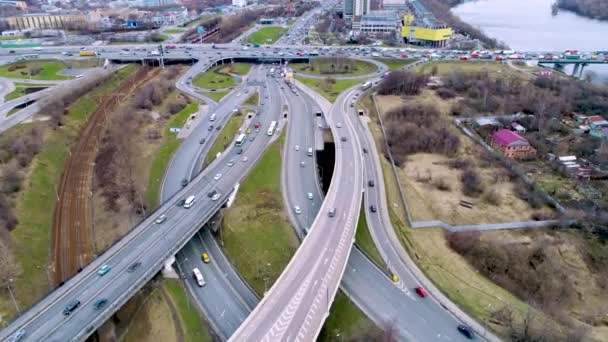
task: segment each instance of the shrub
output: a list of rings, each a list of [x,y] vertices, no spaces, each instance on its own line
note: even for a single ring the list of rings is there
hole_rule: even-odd
[[[420,91],[428,82],[429,77],[426,75],[403,70],[404,71],[396,71],[392,72],[382,80],[378,87],[378,94],[383,95],[417,95]]]
[[[451,186],[442,178],[437,178],[433,183],[433,184],[438,190],[443,191],[451,191]]]
[[[472,197],[476,197],[480,195],[484,190],[484,186],[481,178],[478,173],[475,169],[471,167],[464,170],[461,176],[461,181],[463,186],[462,191],[464,195]]]
[[[502,199],[500,195],[496,190],[492,189],[484,194],[484,199],[486,203],[496,206],[498,206],[502,203]]]

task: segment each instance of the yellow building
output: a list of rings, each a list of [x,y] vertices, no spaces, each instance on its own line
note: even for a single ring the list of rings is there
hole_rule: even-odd
[[[452,29],[444,24],[437,23],[433,21],[430,23],[424,23],[421,21],[416,21],[414,15],[409,13],[403,17],[402,36],[406,43],[430,46],[435,47],[441,47],[445,46],[452,35]]]

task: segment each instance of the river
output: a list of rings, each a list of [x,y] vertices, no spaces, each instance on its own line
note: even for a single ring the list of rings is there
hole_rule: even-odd
[[[453,13],[457,15],[464,21],[480,29],[489,36],[505,43],[514,50],[527,51],[562,51],[568,49],[578,49],[586,51],[608,50],[608,23],[583,17],[571,12],[560,10],[556,16],[552,15],[551,6],[554,0],[477,0],[467,2],[453,8]],[[585,70],[590,70],[603,80],[608,79],[608,64],[587,66]]]

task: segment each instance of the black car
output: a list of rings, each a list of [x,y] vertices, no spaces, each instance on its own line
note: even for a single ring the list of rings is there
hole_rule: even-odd
[[[183,180],[182,178],[181,185],[183,187],[187,186],[188,182],[188,180],[184,178]]]
[[[341,137],[341,141],[344,142],[348,141],[347,140],[347,138],[345,137]]]
[[[371,205],[370,207],[370,211],[375,213],[376,211],[377,213],[377,209],[375,205]]]
[[[140,267],[142,263],[140,262],[136,262],[132,264],[128,267],[128,273],[132,273]]]
[[[78,300],[74,300],[70,302],[69,302],[63,311],[63,315],[68,316],[74,311],[81,305],[81,302]]]
[[[365,148],[361,149],[363,150],[363,153],[368,153],[368,150]]]
[[[96,310],[100,310],[102,308],[106,305],[108,300],[106,299],[100,299],[96,301],[95,301],[94,305],[94,309]]]
[[[373,180],[369,180],[368,183],[369,187],[374,187],[375,184]]]
[[[206,140],[205,138],[201,138],[199,142],[199,144],[204,144]]]
[[[208,129],[208,131],[212,131],[214,127],[213,125],[210,125]]]
[[[217,194],[217,191],[215,190],[210,191],[207,195],[207,196],[211,198],[212,197],[216,194]]]
[[[181,199],[177,202],[177,206],[181,207],[182,206],[185,204],[185,199]]]
[[[240,149],[237,149],[237,154],[239,155],[243,153],[243,149],[242,148],[238,148]]]
[[[474,339],[475,335],[473,331],[470,327],[466,325],[460,324],[457,328],[459,332],[469,339]]]

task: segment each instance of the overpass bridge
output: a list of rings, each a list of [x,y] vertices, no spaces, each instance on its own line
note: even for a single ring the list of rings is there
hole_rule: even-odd
[[[605,59],[566,59],[562,58],[556,59],[538,59],[538,66],[543,66],[552,65],[552,68],[558,71],[563,72],[566,65],[574,65],[573,72],[572,70],[571,76],[579,78],[582,78],[584,69],[587,66],[591,64],[608,64],[608,57],[605,57]]]

